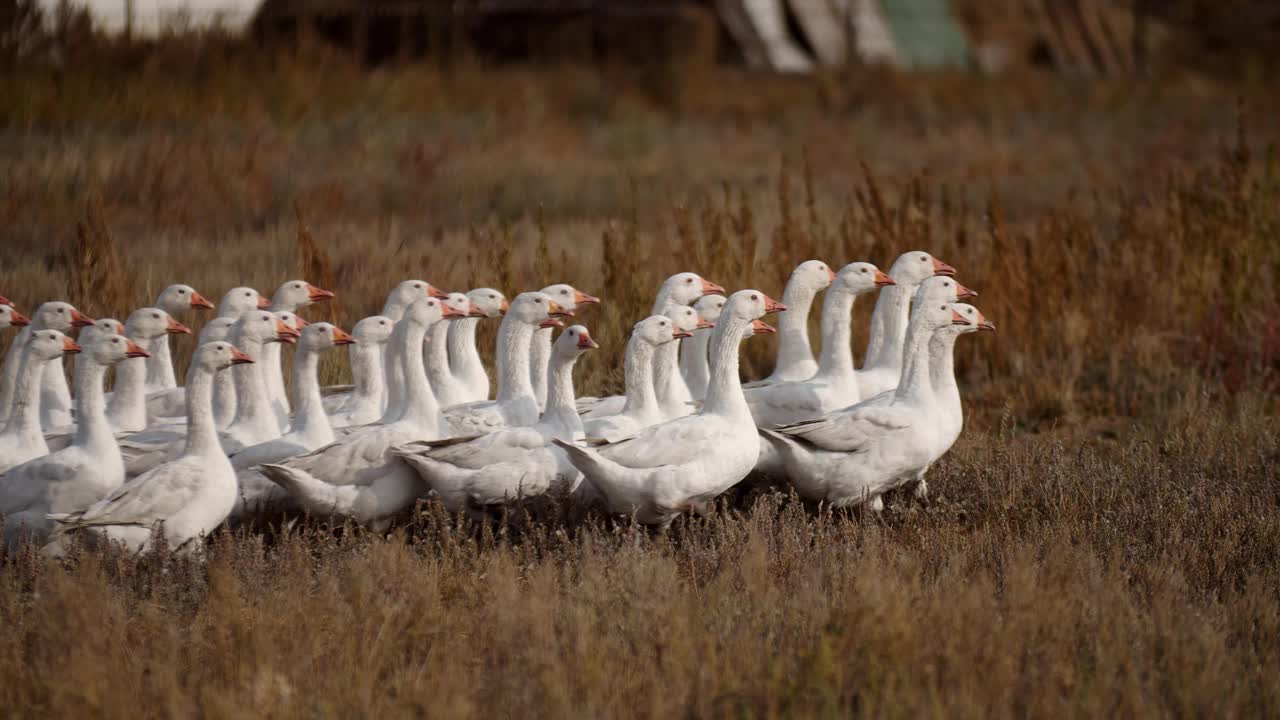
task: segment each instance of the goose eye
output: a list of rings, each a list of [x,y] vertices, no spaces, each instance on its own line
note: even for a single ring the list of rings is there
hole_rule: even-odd
[[[757,300],[759,299],[758,295],[753,294],[751,297],[752,301]]]
[[[572,331],[570,331],[569,334],[571,337],[576,336],[576,333]]]
[[[247,292],[243,294],[246,297],[250,297],[253,295],[249,292]]]
[[[868,270],[865,268],[863,268],[859,271],[864,274],[868,273]]]
[[[114,344],[118,344],[118,339],[113,339],[112,342]]]
[[[178,294],[185,294],[185,290],[181,289],[179,289],[178,292]]]
[[[153,314],[153,319],[160,319],[160,316],[157,314]]]
[[[419,283],[414,283],[413,287],[416,289],[419,289],[423,286]]]
[[[58,308],[57,311],[59,314],[63,314],[65,312],[63,308]]]
[[[952,285],[948,282],[944,282],[943,285],[945,287],[949,287]]]
[[[691,278],[686,278],[686,283],[689,284],[693,282],[693,279]]]
[[[944,311],[946,310],[946,306],[944,305],[939,308]]]
[[[541,303],[541,299],[539,298],[540,299],[535,299],[535,302],[540,304]]]

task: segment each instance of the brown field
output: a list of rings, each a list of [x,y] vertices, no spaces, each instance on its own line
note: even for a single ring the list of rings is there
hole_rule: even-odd
[[[1280,105],[1271,87],[1175,73],[1117,85],[1043,75],[906,77],[875,72],[789,80],[708,67],[359,68],[335,54],[266,55],[211,39],[195,53],[189,39],[146,48],[96,48],[53,65],[0,67],[0,292],[27,307],[66,297],[91,314],[123,317],[171,282],[189,282],[212,299],[239,283],[266,291],[297,275],[339,292],[336,319],[345,326],[375,311],[396,281],[415,276],[450,290],[492,285],[510,294],[565,280],[606,300],[579,315],[603,346],[579,364],[580,393],[618,392],[625,334],[665,275],[691,269],[732,289],[755,286],[775,296],[799,260],[891,262],[900,251],[926,248],[956,267],[999,334],[962,339],[958,362],[969,421],[957,448],[931,471],[929,506],[896,497],[881,518],[804,506],[781,486],[735,490],[712,518],[685,518],[663,533],[604,520],[551,500],[515,508],[502,522],[475,526],[426,503],[387,537],[309,522],[296,530],[214,537],[207,561],[92,553],[59,565],[26,553],[0,559],[0,704],[12,716],[280,717],[405,715],[598,717],[923,716],[1280,716],[1280,448],[1276,393],[1280,372]],[[767,373],[773,340],[755,337],[743,353],[748,377]],[[342,380],[346,364],[334,357],[327,380]],[[854,310],[860,334],[872,303]],[[313,244],[298,242],[301,216]]]

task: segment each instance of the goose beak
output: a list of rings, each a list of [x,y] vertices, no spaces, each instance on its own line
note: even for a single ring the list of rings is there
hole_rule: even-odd
[[[680,339],[693,337],[691,332],[679,329],[676,329],[673,333],[673,339]]]
[[[880,270],[877,269],[874,281],[874,284],[879,287],[896,285],[896,282],[890,277]]]
[[[996,326],[988,320],[979,311],[979,323],[978,327],[979,331],[996,332]]]
[[[63,350],[65,354],[76,354],[81,352],[82,348],[69,337],[64,337]]]
[[[448,293],[428,284],[426,291],[428,296],[432,298],[444,300],[444,299],[448,299]]]
[[[257,309],[264,310],[270,308],[270,301],[259,293],[257,301]]]
[[[295,330],[300,331],[305,328],[309,326],[311,323],[300,317],[301,316],[294,316],[295,326],[296,324]]]
[[[254,363],[253,359],[235,347],[231,347],[231,365],[250,364]]]
[[[125,333],[123,325],[117,322],[115,325],[115,333],[123,336]]]
[[[564,324],[554,317],[550,317],[540,322],[538,326],[540,328],[563,328]]]
[[[697,322],[696,329],[709,329],[715,327],[715,323],[700,317]]]
[[[978,293],[975,291],[966,287],[958,282],[957,281],[956,286],[957,299],[962,300],[968,298],[973,298],[978,297]]]
[[[331,299],[335,297],[335,293],[308,284],[308,297],[311,302],[319,302]]]
[[[126,347],[126,358],[146,358],[151,357],[149,353],[131,340],[128,340]]]
[[[30,325],[30,319],[15,309],[10,312],[10,325],[20,327]]]
[[[300,333],[295,329],[288,326],[283,320],[277,319],[276,326],[276,337],[277,341],[293,344],[300,337]]]
[[[4,296],[0,295],[0,305],[11,306],[9,307],[14,307],[14,303]]]
[[[191,330],[187,327],[170,317],[166,327],[166,333],[171,334],[191,334]]]
[[[213,309],[214,305],[208,300],[202,296],[197,292],[193,291],[190,300],[190,307],[193,309]]]
[[[725,294],[725,289],[721,286],[704,278],[702,281],[702,295],[721,294]]]
[[[77,310],[73,309],[71,315],[72,319],[71,323],[73,327],[84,327],[94,325],[94,319],[87,316]]]
[[[551,317],[570,317],[574,315],[573,311],[567,309],[560,305],[554,301],[548,300],[548,315]]]
[[[484,317],[485,315],[482,309],[473,303],[469,303],[468,313],[468,317]]]
[[[934,275],[943,275],[954,276],[956,273],[956,269],[952,266],[933,257]]]
[[[357,344],[356,339],[342,329],[335,326],[332,333],[332,340],[334,345],[346,345]]]
[[[510,305],[509,301],[505,299],[502,300],[499,310],[499,316],[504,316],[509,311]]]
[[[601,300],[597,297],[575,290],[575,302],[577,305],[590,304],[600,304]]]
[[[469,312],[467,311],[457,309],[446,303],[441,303],[442,313],[442,317],[445,319],[457,319],[464,318],[469,316]]]
[[[834,282],[837,278],[837,274],[829,268],[827,270],[829,277],[829,282]]]
[[[598,349],[599,345],[593,340],[587,332],[583,331],[580,335],[577,345],[579,349]]]
[[[754,320],[752,324],[752,328],[755,334],[766,334],[777,333],[776,328],[760,320]]]
[[[765,313],[767,314],[781,312],[785,312],[788,308],[781,303],[765,295]]]
[[[958,311],[952,309],[951,325],[964,325],[966,326],[970,324],[968,320],[961,315]]]

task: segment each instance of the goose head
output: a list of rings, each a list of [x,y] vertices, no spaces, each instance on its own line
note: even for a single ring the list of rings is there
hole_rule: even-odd
[[[632,337],[637,337],[650,345],[657,346],[665,344],[682,337],[689,337],[690,333],[678,329],[675,322],[664,315],[653,315],[633,325]]]
[[[230,343],[225,341],[217,341],[200,345],[192,356],[191,370],[198,368],[214,372],[226,369],[233,365],[254,363],[253,359]]]
[[[146,346],[154,340],[168,334],[190,334],[190,329],[175,320],[165,311],[157,307],[147,307],[135,310],[128,318],[125,325],[125,334],[134,341]]]
[[[837,275],[825,262],[816,259],[803,262],[794,269],[788,284],[796,283],[805,288],[815,292],[828,288],[836,279]]]
[[[466,293],[469,300],[473,303],[483,312],[484,316],[489,318],[498,317],[505,314],[510,306],[502,292],[489,288],[477,288]]]
[[[35,312],[33,321],[41,327],[57,330],[63,333],[69,333],[73,327],[86,327],[92,325],[94,320],[80,312],[73,306],[68,303],[59,301],[51,301],[40,305]]]
[[[60,331],[52,329],[45,329],[33,333],[28,343],[26,352],[33,353],[33,357],[38,360],[45,361],[56,359],[66,354],[75,354],[81,352],[82,347]]]
[[[669,277],[663,284],[663,291],[673,303],[687,305],[692,303],[702,296],[712,294],[724,294],[724,288],[691,272],[682,272]]]
[[[678,333],[677,337],[691,337],[694,330],[709,328],[714,325],[703,320],[695,309],[689,306],[679,305],[670,308],[663,314],[671,319]]]
[[[897,284],[894,280],[879,270],[875,265],[865,262],[854,262],[843,267],[837,274],[837,279],[829,292],[859,295],[872,292],[884,286]]]
[[[948,302],[935,302],[925,305],[921,305],[913,310],[913,322],[918,322],[923,330],[930,334],[951,326],[962,327],[970,325],[970,321],[955,304]]]
[[[314,286],[304,280],[291,280],[282,284],[273,295],[271,301],[271,307],[281,310],[289,311],[315,303],[325,301],[335,297],[335,293]]]
[[[358,341],[351,335],[336,326],[326,322],[310,323],[302,329],[298,343],[298,348],[317,352],[333,348],[337,346],[354,344]]]
[[[694,303],[693,307],[698,313],[700,318],[713,326],[720,316],[727,299],[723,295],[715,294],[704,296]]]
[[[211,319],[205,324],[199,335],[199,344],[203,344],[217,341],[226,340],[237,320],[233,318],[225,317]]]
[[[935,275],[955,275],[956,269],[927,252],[921,251],[910,251],[899,256],[890,268],[889,276],[899,285],[909,288],[914,286]]]
[[[130,358],[146,358],[151,356],[140,346],[123,335],[114,332],[110,333],[99,331],[92,342],[83,343],[86,353],[96,362],[101,365],[110,366]]]
[[[154,306],[161,308],[173,316],[186,310],[200,309],[212,309],[213,305],[192,287],[184,284],[176,284],[168,287],[160,294]]]
[[[952,276],[939,275],[928,278],[920,284],[913,298],[914,303],[956,302],[964,299],[977,297],[977,293],[961,284]]]
[[[963,303],[952,303],[951,306],[953,310],[966,320],[965,324],[952,324],[942,328],[939,332],[953,332],[959,334],[982,331],[995,332],[995,325],[991,322],[974,306]]]
[[[269,301],[253,288],[241,286],[231,289],[224,294],[219,304],[219,316],[238,318],[243,314],[255,310],[262,310],[270,307]]]
[[[426,297],[416,301],[407,308],[402,322],[428,327],[448,317],[466,317],[461,313],[448,306],[440,299],[432,297]]]
[[[598,304],[601,302],[599,298],[582,292],[567,284],[558,284],[544,287],[540,292],[549,296],[562,307],[570,311],[576,311],[580,305]]]
[[[8,304],[0,304],[0,328],[11,327],[20,327],[29,325],[31,321],[14,307]]]
[[[443,301],[447,307],[459,312],[463,313],[465,317],[485,317],[484,312],[470,300],[467,294],[454,292],[447,294]]]
[[[586,327],[581,325],[572,325],[565,329],[559,336],[553,346],[552,353],[553,357],[561,357],[567,359],[576,358],[588,350],[598,349],[599,345],[594,341]]]
[[[423,280],[415,279],[409,279],[398,283],[387,296],[386,304],[407,307],[423,297],[430,297],[440,299],[446,298],[446,293]]]
[[[94,342],[101,336],[124,335],[124,325],[117,320],[112,318],[97,318],[93,324],[85,327],[81,331],[79,337],[79,343],[84,347],[88,347],[90,343]]]
[[[274,342],[294,342],[298,336],[299,332],[272,312],[263,310],[257,310],[243,314],[235,324],[234,336],[242,340],[251,338],[263,343]],[[290,317],[296,317],[289,313]]]
[[[729,318],[745,322],[752,325],[752,332],[747,335],[774,332],[773,327],[758,321],[766,314],[785,311],[786,307],[757,289],[744,289],[731,294],[722,309],[720,321],[722,323]]]
[[[540,327],[564,327],[558,318],[573,315],[572,311],[562,307],[552,297],[540,292],[527,292],[519,295],[510,304],[507,315],[519,321]]]
[[[387,343],[394,328],[394,322],[389,318],[379,315],[364,318],[356,323],[351,334],[359,344],[378,345],[383,345]]]
[[[281,337],[279,341],[291,344],[295,342],[300,335],[301,331],[310,325],[310,323],[294,313],[287,311],[279,311],[274,313],[275,317],[290,331],[286,333],[287,337]]]

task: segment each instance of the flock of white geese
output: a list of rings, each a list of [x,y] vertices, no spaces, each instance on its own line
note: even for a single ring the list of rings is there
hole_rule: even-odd
[[[27,317],[0,297],[0,328],[22,327],[5,356],[0,386],[0,507],[8,549],[30,541],[56,557],[74,535],[89,543],[114,540],[137,552],[162,539],[169,549],[190,550],[218,526],[265,512],[336,517],[381,528],[422,498],[437,497],[449,511],[479,513],[508,501],[564,488],[572,497],[648,524],[664,524],[688,510],[699,511],[755,470],[786,478],[803,497],[837,506],[883,507],[882,494],[912,484],[923,497],[925,473],[957,440],[964,418],[953,370],[953,347],[960,334],[995,328],[974,306],[960,302],[977,294],[955,281],[953,268],[925,252],[913,250],[898,257],[887,274],[868,262],[853,262],[835,272],[818,259],[804,262],[791,273],[781,303],[752,288],[732,293],[690,271],[671,276],[659,287],[651,315],[634,324],[625,354],[625,395],[584,399],[574,395],[573,370],[581,355],[599,347],[586,327],[561,320],[601,300],[562,283],[507,299],[494,288],[448,294],[421,280],[405,280],[392,290],[380,314],[360,320],[349,333],[329,323],[303,321],[299,309],[334,296],[301,280],[284,282],[269,300],[247,286],[228,290],[200,334],[183,386],[176,383],[169,335],[191,332],[177,317],[214,306],[189,285],[170,285],[152,306],[136,310],[124,321],[88,318],[66,302],[45,302]],[[739,344],[756,333],[779,333],[776,367],[765,380],[744,384],[739,379]],[[878,292],[864,363],[856,368],[851,347],[851,308],[859,296]],[[347,345],[353,385],[321,388],[317,373],[322,353]],[[495,376],[490,379],[477,348],[477,325],[498,318]],[[820,351],[816,355],[807,330],[810,308],[822,292]],[[287,394],[280,348],[293,344],[292,397]],[[62,363],[76,353],[72,393]],[[114,368],[113,391],[105,392],[105,375]],[[777,330],[761,319],[781,312]]]

